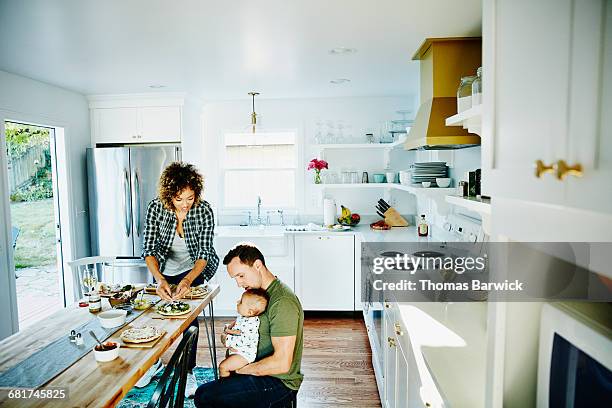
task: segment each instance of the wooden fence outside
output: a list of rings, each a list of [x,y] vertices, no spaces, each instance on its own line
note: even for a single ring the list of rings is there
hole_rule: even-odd
[[[45,158],[45,150],[48,150],[48,146],[42,145],[37,145],[30,148],[20,157],[17,159],[9,159],[8,167],[9,179],[9,190],[12,195],[15,192],[17,188],[29,182],[36,174],[38,170],[46,165]]]

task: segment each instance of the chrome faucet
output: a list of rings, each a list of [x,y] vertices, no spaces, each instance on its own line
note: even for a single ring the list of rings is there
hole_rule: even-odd
[[[281,209],[277,210],[278,214],[279,212],[280,218],[280,225],[283,226],[285,225],[284,218],[283,210]]]
[[[257,196],[257,212],[256,223],[257,225],[261,225],[262,224],[261,211],[261,205],[262,201],[260,196]]]

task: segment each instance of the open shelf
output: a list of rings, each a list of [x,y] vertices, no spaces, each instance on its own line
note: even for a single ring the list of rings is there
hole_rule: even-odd
[[[471,133],[481,135],[482,111],[482,104],[473,107],[465,111],[461,112],[446,119],[446,126],[461,126],[466,129]]]
[[[314,147],[320,150],[333,149],[360,149],[383,150],[389,150],[404,144],[406,138],[402,138],[402,139],[395,142],[389,143],[360,143],[330,144],[315,144]]]
[[[417,186],[408,185],[404,185],[396,183],[357,183],[353,184],[319,184],[315,186],[324,189],[385,189],[406,191],[415,194],[434,194],[447,195],[456,191],[456,188],[441,188],[435,187],[425,188]]]
[[[485,199],[473,197],[465,197],[453,195],[446,195],[446,201],[451,204],[473,211],[486,215],[491,215],[491,208],[490,199]]]

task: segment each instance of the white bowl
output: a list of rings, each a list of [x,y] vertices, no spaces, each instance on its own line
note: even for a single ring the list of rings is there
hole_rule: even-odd
[[[113,309],[98,313],[98,317],[102,327],[107,328],[112,328],[120,326],[124,324],[126,320],[127,310]]]
[[[431,186],[431,182],[423,182],[421,183],[424,188],[429,188]]]
[[[119,353],[120,344],[117,342],[105,342],[104,345],[111,343],[116,345],[116,347],[110,350],[106,350],[102,351],[96,350],[97,345],[93,348],[94,354],[96,361],[101,362],[106,362],[114,360],[118,357]]]
[[[441,188],[447,188],[450,186],[451,182],[451,178],[436,178],[436,184]]]

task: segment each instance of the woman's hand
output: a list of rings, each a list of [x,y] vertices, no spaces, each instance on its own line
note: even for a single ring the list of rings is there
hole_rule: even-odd
[[[167,301],[171,301],[172,299],[172,292],[170,287],[167,281],[165,280],[161,280],[156,290],[157,295],[161,297],[163,300]]]
[[[191,286],[191,282],[187,279],[183,278],[179,283],[175,290],[174,294],[172,296],[172,300],[179,300],[189,291]]]

